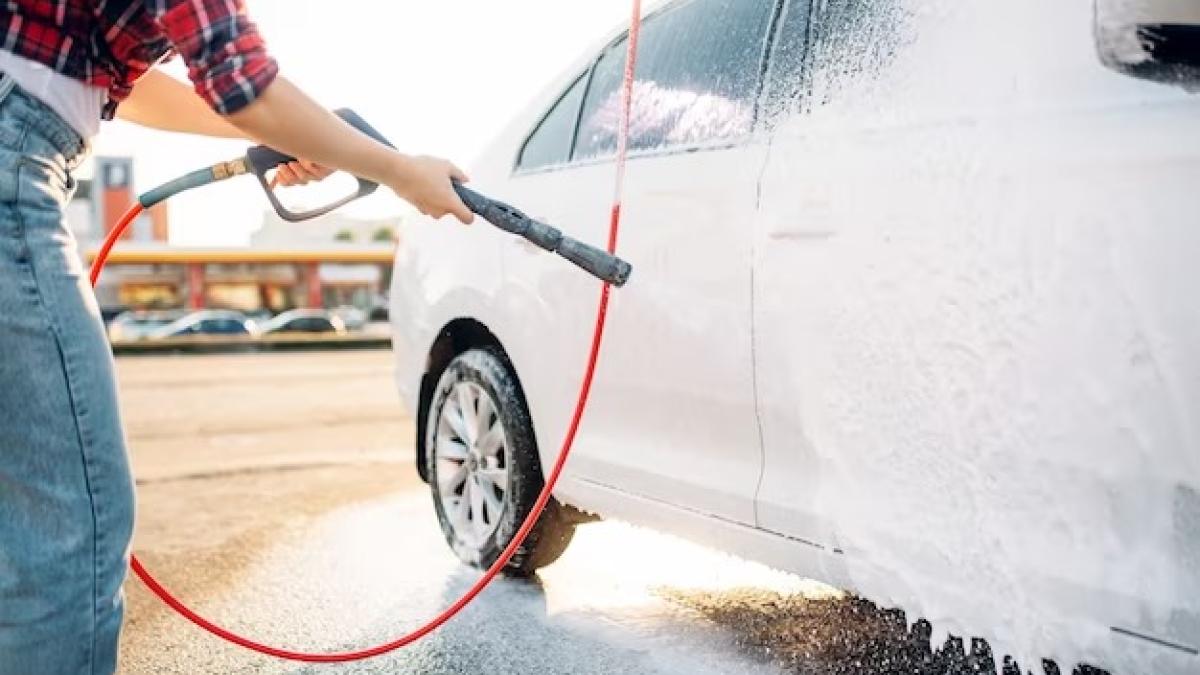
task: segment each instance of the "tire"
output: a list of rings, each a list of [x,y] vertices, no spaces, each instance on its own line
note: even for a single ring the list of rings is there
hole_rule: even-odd
[[[430,398],[425,433],[429,483],[437,517],[449,546],[463,562],[486,570],[497,560],[531,510],[545,483],[530,416],[518,380],[504,355],[495,348],[477,348],[460,354],[445,368]],[[574,534],[575,524],[566,508],[552,498],[530,535],[503,569],[506,576],[525,577],[560,558]]]

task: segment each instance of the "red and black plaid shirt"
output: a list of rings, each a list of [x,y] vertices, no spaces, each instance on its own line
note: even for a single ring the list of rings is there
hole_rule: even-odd
[[[48,66],[65,75],[109,90],[110,102],[105,115],[110,118],[118,102],[127,98],[136,80],[174,51],[184,58],[196,90],[218,113],[230,114],[253,102],[278,74],[278,65],[268,54],[260,34],[246,14],[243,0],[8,0],[0,4],[0,26],[3,30],[2,49]]]

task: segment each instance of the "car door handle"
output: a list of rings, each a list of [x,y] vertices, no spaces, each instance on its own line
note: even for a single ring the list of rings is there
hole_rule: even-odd
[[[773,212],[764,219],[765,231],[769,239],[779,241],[796,241],[828,239],[836,235],[838,229],[833,220],[834,213],[832,201],[821,199],[809,199],[803,205],[785,206]]]

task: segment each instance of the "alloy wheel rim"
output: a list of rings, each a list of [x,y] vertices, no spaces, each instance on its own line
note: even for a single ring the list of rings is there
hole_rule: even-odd
[[[438,492],[442,508],[456,535],[466,545],[475,549],[480,549],[495,532],[504,513],[509,489],[508,450],[507,437],[494,400],[480,385],[461,380],[453,386],[442,407],[435,435]]]

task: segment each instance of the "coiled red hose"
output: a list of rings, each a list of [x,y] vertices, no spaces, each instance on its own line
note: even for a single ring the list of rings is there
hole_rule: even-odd
[[[611,288],[605,283],[601,291],[594,331],[583,380],[572,418],[558,456],[531,511],[509,544],[489,569],[455,602],[428,622],[396,640],[363,650],[340,653],[310,653],[273,647],[239,635],[208,620],[187,606],[154,578],[134,555],[131,561],[132,570],[147,587],[168,606],[200,628],[221,639],[256,652],[286,660],[314,663],[332,663],[365,660],[400,649],[419,640],[442,626],[476,598],[500,573],[532,530],[549,501],[568,458],[588,401],[604,333]],[[607,250],[615,254],[621,215],[621,199],[629,129],[629,122],[641,18],[641,1],[634,0],[628,44],[628,53],[623,92],[621,122],[618,139],[616,192],[611,214]],[[91,267],[90,280],[94,287],[113,248],[128,227],[143,211],[141,204],[135,204],[122,218],[105,240]]]

